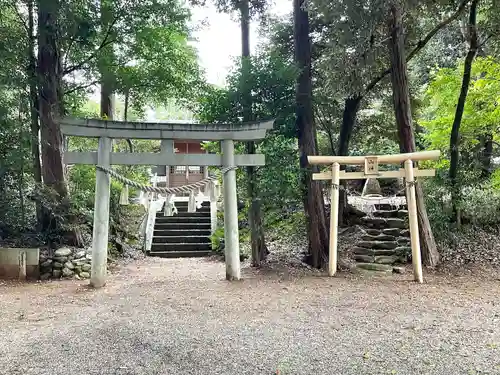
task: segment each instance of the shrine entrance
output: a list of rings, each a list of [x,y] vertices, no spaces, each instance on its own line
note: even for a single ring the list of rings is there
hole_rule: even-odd
[[[235,154],[234,141],[256,141],[264,138],[268,129],[272,129],[274,121],[233,124],[182,124],[112,121],[93,119],[77,119],[67,118],[59,121],[63,136],[90,137],[99,139],[97,152],[64,152],[64,161],[65,165],[78,164],[96,165],[96,182],[92,247],[92,263],[90,285],[98,289],[106,284],[108,245],[110,186],[111,165],[144,165],[173,167],[180,166],[196,166],[200,167],[217,166],[223,167],[223,186],[226,278],[226,280],[237,280],[241,279],[240,268],[239,241],[236,184],[236,168],[240,166],[265,166],[265,157],[261,154]],[[136,139],[161,140],[161,149],[159,153],[112,153],[112,139]],[[174,140],[191,141],[216,141],[221,142],[222,155],[194,153],[174,153]]]
[[[439,159],[440,151],[424,151],[419,152],[403,154],[368,156],[308,156],[308,162],[312,165],[331,165],[331,172],[313,173],[313,180],[324,180],[331,181],[331,203],[330,226],[329,259],[328,271],[330,276],[334,276],[337,269],[338,222],[339,195],[339,180],[377,178],[404,178],[407,200],[413,269],[414,273],[414,279],[422,284],[423,280],[420,245],[415,188],[415,177],[430,177],[435,175],[435,170],[421,170],[414,167],[414,161],[433,160]],[[351,165],[364,165],[364,172],[352,172],[340,171],[340,164]],[[404,163],[404,169],[379,171],[379,164],[401,164]]]

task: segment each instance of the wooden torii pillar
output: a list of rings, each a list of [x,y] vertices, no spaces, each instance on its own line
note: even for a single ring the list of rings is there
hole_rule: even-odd
[[[111,165],[159,165],[186,166],[192,165],[232,167],[245,166],[265,166],[265,156],[261,154],[235,154],[234,141],[256,141],[264,138],[268,129],[272,129],[275,120],[235,124],[184,124],[110,121],[94,119],[77,119],[67,118],[60,120],[61,130],[64,136],[94,137],[99,139],[98,152],[64,152],[64,164],[79,164],[98,165],[109,169]],[[98,169],[96,173],[96,181],[92,251],[92,263],[90,285],[97,289],[106,284],[109,222],[110,176],[105,172]],[[237,280],[241,279],[240,268],[239,239],[237,205],[236,170],[232,169],[223,175],[224,220],[226,276],[226,280]],[[162,141],[161,153],[113,153],[111,146],[112,139],[157,139]],[[209,154],[175,154],[172,146],[175,139],[201,141],[218,141],[222,143],[223,155]]]
[[[420,170],[413,165],[413,161],[434,160],[439,159],[440,151],[424,151],[412,153],[387,155],[363,156],[308,156],[308,162],[312,165],[331,165],[331,172],[313,173],[313,180],[330,180],[332,184],[331,193],[330,231],[329,254],[329,276],[334,276],[337,268],[338,224],[339,186],[339,180],[375,178],[405,178],[412,254],[412,261],[415,281],[423,282],[421,255],[415,189],[415,177],[430,177],[435,176],[435,170]],[[364,172],[350,172],[340,171],[340,164],[351,165],[364,165]],[[396,171],[379,171],[379,164],[401,164],[404,163],[404,168]]]

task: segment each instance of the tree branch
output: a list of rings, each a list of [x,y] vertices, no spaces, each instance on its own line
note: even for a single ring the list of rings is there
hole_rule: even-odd
[[[116,41],[112,39],[108,39],[114,26],[118,19],[118,17],[114,17],[114,18],[109,26],[106,31],[106,33],[98,48],[89,56],[84,60],[77,64],[67,68],[63,71],[63,75],[66,75],[82,68],[86,64],[93,60],[102,49],[110,44]]]
[[[90,87],[99,83],[99,80],[95,80],[97,81],[92,81],[91,83],[84,85],[79,85],[65,91],[64,91],[63,95],[71,94],[72,93],[76,91],[84,89]]]
[[[447,18],[442,21],[437,25],[423,38],[418,41],[416,47],[408,54],[406,58],[406,62],[409,62],[414,56],[418,54],[432,38],[436,34],[442,29],[458,18],[463,11],[471,0],[463,0],[455,12],[451,16]],[[372,90],[377,84],[391,72],[391,68],[387,68],[376,77],[366,86],[365,90],[365,94]]]

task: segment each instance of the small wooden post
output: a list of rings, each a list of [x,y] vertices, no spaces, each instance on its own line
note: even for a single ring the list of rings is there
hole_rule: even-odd
[[[407,200],[410,232],[411,238],[412,259],[414,274],[414,280],[423,283],[422,265],[421,260],[420,244],[417,211],[414,174],[412,159],[407,159],[404,164],[405,168]]]
[[[330,276],[334,276],[336,272],[337,268],[337,256],[338,234],[338,219],[339,197],[339,193],[340,185],[339,187],[340,164],[336,161],[332,166],[332,175],[331,198],[330,227],[329,250],[329,267],[328,271]]]

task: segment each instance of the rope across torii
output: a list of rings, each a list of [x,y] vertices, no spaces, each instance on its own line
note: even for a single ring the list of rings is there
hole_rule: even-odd
[[[226,276],[227,280],[240,280],[240,264],[236,184],[236,168],[240,166],[265,166],[265,157],[261,154],[235,154],[234,141],[256,141],[264,138],[268,129],[272,129],[275,120],[233,124],[189,124],[113,121],[94,119],[80,119],[66,118],[59,120],[61,131],[64,136],[90,137],[99,139],[98,152],[64,152],[64,164],[87,164],[96,166],[96,181],[92,251],[92,264],[90,285],[96,288],[102,287],[106,284],[109,218],[110,177],[120,178],[110,167],[114,165],[154,165],[177,166],[223,166],[223,188]],[[113,153],[111,145],[111,139],[136,139],[161,140],[161,149],[159,153]],[[216,141],[221,142],[222,155],[210,154],[179,154],[174,152],[174,140]],[[199,187],[198,183],[186,185],[194,189]],[[133,181],[125,179],[124,183],[128,182],[133,186]]]

